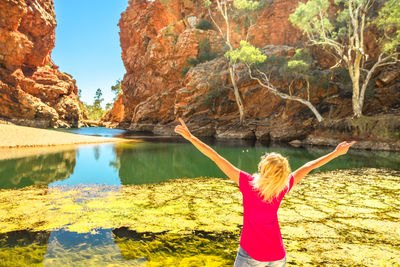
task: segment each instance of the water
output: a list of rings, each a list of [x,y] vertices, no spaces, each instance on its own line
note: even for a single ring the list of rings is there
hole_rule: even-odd
[[[179,194],[178,187],[165,189],[175,183],[159,184],[181,178],[214,177],[225,177],[213,163],[182,138],[170,138],[133,134],[125,131],[102,128],[83,128],[70,130],[77,133],[111,137],[140,138],[143,142],[86,145],[54,151],[43,151],[23,157],[16,157],[0,161],[0,202],[11,209],[0,209],[0,259],[0,265],[6,265],[11,261],[52,266],[73,264],[77,266],[81,263],[97,265],[103,262],[133,266],[155,262],[162,262],[173,254],[188,257],[200,255],[197,259],[191,259],[190,264],[200,266],[208,262],[218,262],[223,266],[231,264],[240,231],[240,205],[232,207],[238,211],[232,220],[235,224],[220,222],[215,217],[213,223],[206,222],[210,211],[214,212],[216,203],[197,210],[198,200],[203,191],[197,187],[208,186],[206,191],[220,196],[224,194],[216,186],[207,184],[214,180],[193,180],[194,184],[186,185],[188,179],[181,182],[188,188]],[[257,143],[238,141],[217,142],[209,139],[208,143],[218,152],[239,168],[250,173],[256,172],[258,160],[267,152],[276,151],[287,157],[293,170],[308,162],[333,150],[329,148],[297,148],[281,146],[267,147]],[[340,169],[351,178],[354,174],[345,170],[356,168],[387,168],[398,176],[400,168],[400,153],[351,150],[347,155],[336,159],[314,172],[322,172]],[[227,184],[229,193],[226,198],[228,203],[237,190],[231,185]],[[375,182],[371,177],[360,183],[360,188]],[[29,227],[14,226],[8,221],[25,222]],[[191,188],[199,191],[185,202]],[[32,185],[43,186],[39,189],[25,189],[33,191],[20,191]],[[377,194],[394,194],[387,187]],[[385,203],[384,204],[399,209],[398,203]],[[210,196],[205,194],[202,203],[208,203]],[[188,244],[188,249],[179,248],[180,243]],[[186,224],[190,232],[180,233]],[[183,215],[175,214],[176,210],[182,211]],[[239,204],[241,195],[236,195]],[[185,206],[179,206],[178,202],[183,202]],[[186,211],[187,206],[195,208]],[[164,203],[159,207],[158,201]],[[136,212],[131,210],[136,206]]]
[[[163,138],[139,135],[135,137],[146,141],[137,143],[101,144],[79,146],[75,149],[71,149],[55,153],[47,152],[26,157],[10,159],[0,161],[0,189],[20,188],[31,185],[75,185],[80,184],[135,185],[157,183],[176,178],[215,177],[225,177],[215,164],[202,154],[190,144],[181,138]],[[256,172],[260,157],[267,152],[277,151],[288,158],[293,171],[305,163],[332,151],[332,148],[298,148],[277,146],[269,147],[243,141],[231,141],[219,142],[209,139],[204,142],[211,144],[213,148],[240,169],[250,173]],[[336,159],[316,171],[370,167],[375,168],[381,168],[400,169],[400,153],[362,151],[350,150],[347,155]],[[100,136],[109,136],[131,137],[131,135],[122,130],[116,130],[104,128],[82,128],[69,131]]]

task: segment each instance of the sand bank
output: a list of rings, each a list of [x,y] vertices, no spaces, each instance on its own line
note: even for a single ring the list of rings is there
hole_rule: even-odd
[[[82,144],[98,143],[115,142],[122,142],[127,140],[120,138],[108,138],[102,137],[88,136],[70,133],[54,131],[54,130],[39,129],[31,127],[20,126],[7,124],[0,124],[0,148],[34,147],[43,146],[69,145]]]

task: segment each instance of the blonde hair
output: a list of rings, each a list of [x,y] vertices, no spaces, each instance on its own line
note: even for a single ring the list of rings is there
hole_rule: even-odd
[[[258,173],[254,175],[255,178],[252,183],[253,187],[259,191],[259,195],[267,202],[271,202],[274,198],[278,197],[282,190],[289,186],[289,175],[291,171],[289,164],[287,159],[280,154],[272,152],[274,153],[267,153],[261,157],[261,160],[258,165]]]

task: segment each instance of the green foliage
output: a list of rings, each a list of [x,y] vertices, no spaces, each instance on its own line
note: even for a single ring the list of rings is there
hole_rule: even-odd
[[[84,111],[89,120],[98,120],[103,116],[105,115],[105,110],[102,109],[101,104],[104,100],[102,97],[102,92],[100,88],[99,87],[96,91],[94,98],[94,102],[93,105],[84,104]]]
[[[115,85],[111,86],[111,91],[115,94],[114,101],[116,101],[119,96],[123,93],[121,85],[121,81],[120,79],[116,81]]]
[[[183,68],[181,73],[182,77],[185,77],[187,73],[190,69],[190,67],[194,67],[200,63],[206,62],[216,58],[217,54],[215,51],[211,51],[211,49],[209,41],[206,37],[199,42],[199,53],[197,57],[198,58],[189,58],[187,61],[187,66]]]
[[[294,13],[290,14],[289,21],[294,25],[301,29],[306,35],[311,36],[317,35],[319,38],[323,38],[325,34],[330,32],[333,30],[333,26],[329,20],[328,17],[327,11],[330,5],[329,0],[312,0],[305,3],[299,2],[299,5],[296,9]]]
[[[259,64],[265,61],[267,57],[267,56],[262,53],[261,50],[255,47],[249,43],[245,41],[241,40],[243,41],[240,41],[240,47],[231,51],[227,51],[224,56],[229,60],[231,64],[235,64],[239,62],[242,62],[248,64],[248,65]]]
[[[212,29],[212,25],[210,21],[205,19],[201,19],[197,26],[196,27],[197,29],[206,30],[210,30]]]
[[[265,6],[265,2],[264,1],[260,1],[242,0],[234,0],[234,2],[233,4],[235,8],[239,10],[243,10],[252,12],[258,10],[259,10]]]
[[[181,73],[182,77],[185,77],[188,72],[190,69],[191,68],[187,66],[183,68]]]
[[[308,80],[312,59],[310,52],[308,49],[297,49],[295,53],[291,59],[281,68],[279,72],[280,72],[282,76],[292,78],[303,78]]]
[[[201,63],[212,60],[213,59],[217,56],[217,53],[212,51],[211,52],[211,48],[209,40],[206,38],[205,38],[201,40],[199,44],[199,53],[196,60],[194,59],[189,59],[189,62],[187,62],[193,66],[194,66],[200,63]],[[197,59],[197,63],[196,62]]]
[[[102,109],[101,106],[99,107],[92,105],[84,104],[84,111],[86,115],[89,120],[98,120],[105,115],[105,110]]]
[[[198,56],[199,63],[200,62],[204,62],[209,61],[215,58],[216,58],[217,54],[216,52],[206,52],[204,53],[200,53]]]
[[[367,5],[367,0],[350,1],[344,0],[335,0],[334,3],[340,8],[335,17],[330,20],[327,11],[330,5],[329,0],[312,0],[305,3],[300,2],[296,10],[289,17],[289,21],[294,25],[301,29],[309,38],[316,41],[337,40],[341,38],[350,38],[349,34],[353,35],[351,17],[353,17],[361,23],[361,17]],[[386,52],[393,53],[400,44],[400,5],[398,0],[388,0],[379,11],[379,15],[374,19],[372,10],[366,15],[365,19],[366,27],[372,23],[375,24],[382,33],[378,40],[382,45],[382,50]],[[351,9],[349,6],[351,3]]]
[[[382,45],[383,51],[391,53],[395,51],[400,45],[400,5],[398,0],[388,0],[385,4],[381,9],[377,18],[374,22],[377,27],[384,33],[382,38],[379,39],[379,41]]]
[[[199,44],[199,54],[203,53],[207,53],[210,52],[211,49],[209,41],[207,38],[205,38],[201,40]]]
[[[204,6],[207,10],[211,5],[212,4],[210,0],[204,0]]]
[[[287,63],[287,58],[284,56],[277,57],[275,54],[270,55],[272,56],[267,57],[266,61],[264,62],[267,64],[276,64],[280,66],[286,65]]]
[[[113,107],[113,103],[107,103],[105,107],[106,112],[107,111],[109,110]]]
[[[98,108],[99,107],[101,106],[101,102],[105,101],[104,100],[102,97],[102,92],[100,88],[98,88],[95,93],[94,102],[94,106]]]
[[[200,63],[198,59],[196,58],[189,58],[187,62],[189,65],[193,67]]]

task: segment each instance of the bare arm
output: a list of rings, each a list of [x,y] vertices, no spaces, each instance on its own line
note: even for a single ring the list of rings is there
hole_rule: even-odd
[[[312,170],[322,166],[339,156],[346,154],[351,145],[352,145],[356,142],[350,142],[352,143],[343,142],[338,145],[334,151],[315,160],[308,162],[298,169],[292,173],[292,174],[294,178],[294,184],[296,184],[299,182]]]
[[[183,120],[179,118],[181,125],[175,126],[175,132],[181,135],[186,139],[192,143],[197,149],[212,160],[225,174],[225,175],[238,184],[239,180],[240,170],[234,166],[228,161],[217,153],[217,152],[207,145],[191,134],[185,124]]]

